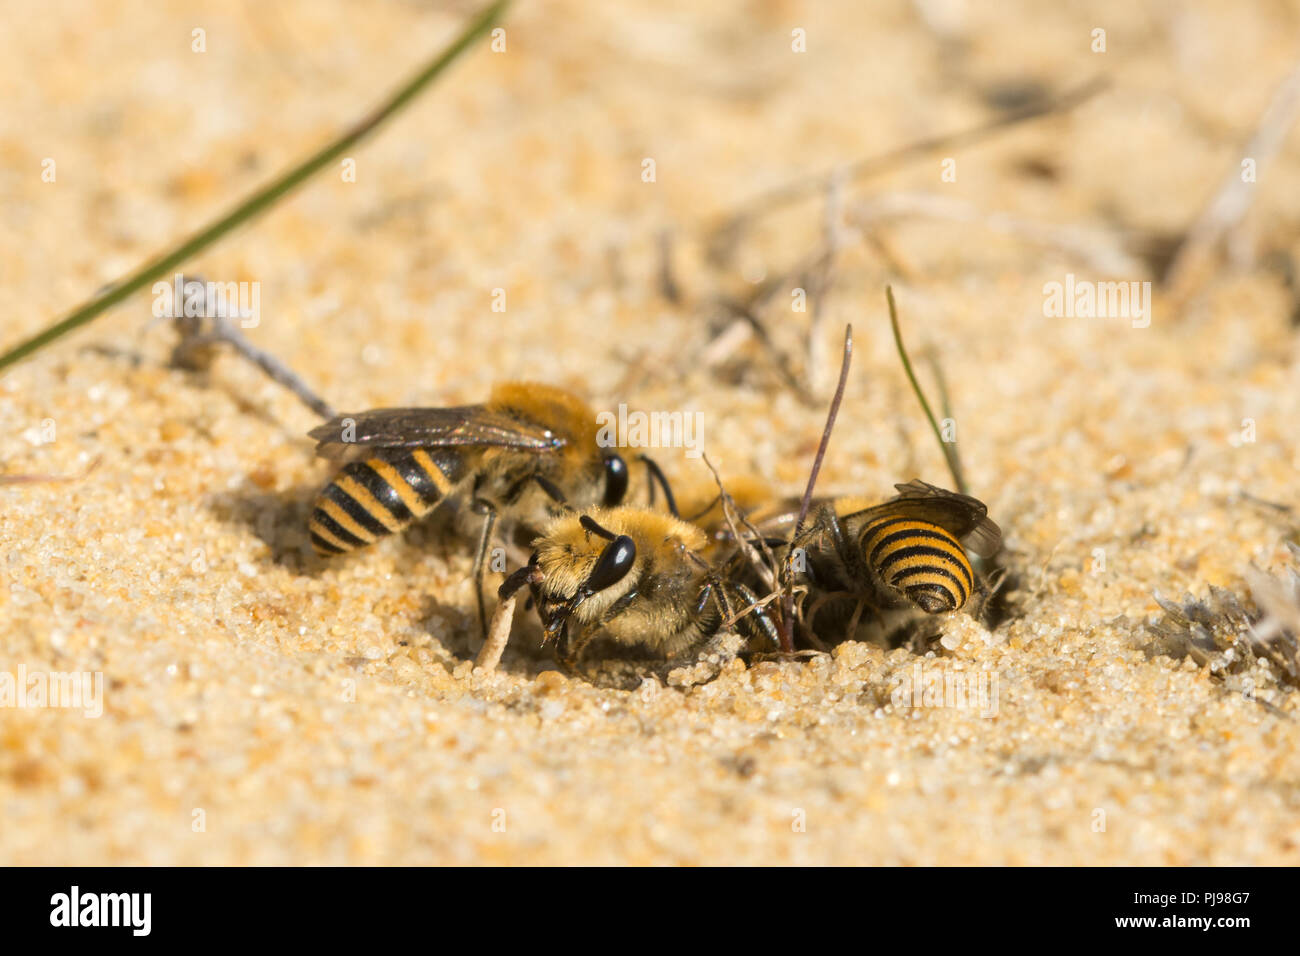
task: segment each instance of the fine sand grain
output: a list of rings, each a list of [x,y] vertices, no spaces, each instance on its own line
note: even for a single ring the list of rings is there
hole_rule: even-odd
[[[1274,710],[1229,689],[1206,668],[1144,651],[1161,595],[1245,587],[1251,569],[1281,574],[1297,532],[1300,401],[1295,279],[1281,266],[1300,254],[1300,133],[1265,167],[1237,243],[1243,265],[1219,265],[1181,310],[1164,299],[1151,252],[1187,226],[1234,167],[1275,87],[1294,66],[1300,11],[1293,4],[755,3],[524,4],[508,16],[506,53],[479,49],[357,155],[355,183],[332,171],[192,264],[195,275],[260,283],[261,324],[246,334],[306,377],[338,408],[476,402],[500,379],[536,378],[581,390],[598,407],[701,412],[703,447],[727,481],[762,475],[784,493],[800,490],[819,436],[844,324],[855,323],[856,361],[820,487],[884,497],[896,481],[952,482],[893,352],[882,289],[893,282],[912,352],[942,362],[969,484],[1004,530],[1010,616],[992,633],[957,615],[928,654],[852,642],[809,662],[735,664],[706,686],[604,690],[560,674],[523,625],[493,676],[471,673],[479,642],[470,572],[472,545],[437,522],[330,564],[311,556],[304,527],[311,495],[330,474],[305,434],[318,420],[296,399],[235,358],[222,355],[206,375],[168,368],[174,337],[143,294],[0,377],[0,475],[70,475],[75,481],[0,483],[0,671],[101,673],[103,710],[0,708],[0,864],[386,863],[1293,864],[1300,862],[1300,703],[1269,684]],[[449,37],[471,6],[396,2],[50,2],[35,17],[7,11],[0,37],[0,331],[6,348],[213,216],[361,113]],[[809,312],[792,311],[792,290],[817,278],[786,275],[825,248],[825,201],[817,196],[762,218],[724,265],[705,256],[709,225],[772,187],[937,133],[982,122],[1026,89],[1064,90],[1100,74],[1112,85],[1080,108],[840,189],[842,222],[891,197],[923,197],[909,212],[842,235],[808,370]],[[763,316],[818,400],[803,402],[750,339],[708,366],[721,297],[747,297],[765,279],[780,280]],[[1045,283],[1153,280],[1151,321],[1044,315]],[[1083,249],[988,227],[991,214],[1084,233]],[[657,457],[681,486],[712,481],[702,461],[662,448]],[[937,678],[988,690],[985,704],[911,692]],[[660,236],[671,235],[677,302],[661,291]],[[1101,254],[1131,259],[1131,272],[1099,272]]]

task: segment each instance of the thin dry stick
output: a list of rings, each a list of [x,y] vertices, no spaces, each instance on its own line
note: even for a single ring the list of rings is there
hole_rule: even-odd
[[[660,292],[666,300],[673,304],[680,304],[683,298],[680,286],[677,281],[674,266],[675,238],[671,230],[665,229],[658,234],[659,284]]]
[[[511,0],[498,0],[472,20],[451,44],[385,102],[328,145],[259,190],[228,213],[160,256],[144,264],[133,273],[113,283],[54,324],[0,356],[0,371],[19,361],[53,341],[91,321],[108,309],[162,276],[166,275],[238,226],[270,208],[288,193],[340,157],[382,123],[411,102],[476,40],[495,24]]]
[[[1165,275],[1165,284],[1175,302],[1184,301],[1198,285],[1213,251],[1225,234],[1243,219],[1255,195],[1257,183],[1244,181],[1240,165],[1235,165],[1207,206],[1187,231]],[[1259,121],[1254,134],[1246,145],[1244,157],[1254,160],[1257,172],[1280,148],[1288,131],[1300,116],[1300,67],[1296,67],[1279,85]]]
[[[1111,275],[1128,275],[1140,272],[1142,267],[1138,259],[1124,249],[1121,241],[1098,230],[1036,222],[1003,212],[987,212],[970,203],[933,194],[903,192],[879,196],[856,203],[849,211],[850,222],[864,229],[871,229],[888,220],[925,218],[940,221],[952,221],[977,225],[1022,241],[1047,248],[1079,261],[1096,271]]]
[[[271,379],[294,394],[315,413],[326,420],[336,418],[336,413],[332,406],[317,395],[300,376],[273,355],[252,344],[230,320],[233,308],[222,294],[212,303],[206,303],[206,293],[213,288],[204,284],[205,308],[201,311],[213,313],[210,318],[183,316],[176,321],[182,337],[172,352],[172,363],[184,367],[192,367],[195,363],[190,359],[211,344],[227,343],[248,361],[256,365]]]
[[[824,192],[830,180],[843,169],[847,182],[857,181],[898,166],[918,156],[938,149],[954,147],[978,142],[1008,127],[1044,116],[1068,112],[1094,96],[1110,84],[1105,77],[1095,77],[1058,97],[1030,104],[992,120],[960,131],[934,136],[840,167],[830,173],[808,177],[775,189],[746,204],[742,211],[729,216],[712,230],[711,250],[715,259],[726,259],[741,231],[754,220],[773,210]]]
[[[846,387],[852,352],[852,326],[846,325],[843,358],[837,387],[829,409],[826,423],[810,473],[791,538],[791,544],[799,538],[809,509],[817,479],[826,453],[833,428]],[[793,625],[794,591],[792,574],[787,573],[785,595],[782,605],[781,638],[782,650],[787,653],[793,653]],[[787,554],[787,561],[793,556]]]
[[[516,595],[512,595],[499,601],[492,617],[487,638],[474,662],[474,669],[489,673],[493,672],[498,665],[509,638],[517,599]]]
[[[815,273],[815,287],[809,290],[812,306],[808,345],[808,391],[814,395],[821,394],[824,384],[822,371],[826,359],[822,333],[825,320],[826,302],[833,284],[836,261],[843,245],[843,209],[844,177],[842,173],[833,176],[828,186],[824,214],[824,253],[819,259]]]
[[[762,577],[768,587],[775,588],[775,578],[769,568],[774,569],[778,566],[774,557],[761,534],[744,518],[740,519],[754,535],[762,551],[761,556],[747,537],[740,532],[734,508],[734,500],[725,489],[719,473],[706,454],[702,459],[712,473],[719,490],[719,500],[725,520],[730,531],[747,558]],[[766,567],[763,558],[768,562]]]
[[[816,403],[815,399],[799,376],[794,373],[789,358],[774,341],[762,320],[756,313],[753,303],[742,303],[728,299],[720,300],[721,307],[748,325],[754,337],[771,359],[772,365],[783,382],[802,403],[812,406]]]
[[[953,445],[944,441],[936,419],[915,375],[902,340],[896,305],[891,286],[886,285],[886,293],[892,329],[898,352],[906,374],[940,445],[958,491],[963,494],[967,494],[967,487],[959,458]]]
[[[783,596],[783,592],[779,590],[774,590],[763,598],[759,599],[736,612],[731,618],[724,622],[723,627],[728,629],[746,615],[756,610],[762,609],[777,599]],[[795,588],[796,594],[802,595],[808,590],[802,585]]]
[[[26,484],[55,483],[66,483],[80,481],[87,477],[101,464],[102,456],[96,456],[80,475],[30,474],[0,474],[0,486]]]

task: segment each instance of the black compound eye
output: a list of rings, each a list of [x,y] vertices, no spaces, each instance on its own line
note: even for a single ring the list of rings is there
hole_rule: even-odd
[[[627,491],[629,479],[627,464],[618,454],[611,454],[605,458],[605,484],[604,506],[611,507],[621,504]]]
[[[592,593],[611,587],[625,577],[635,563],[636,549],[634,541],[626,535],[620,535],[606,546],[584,585],[585,590]]]

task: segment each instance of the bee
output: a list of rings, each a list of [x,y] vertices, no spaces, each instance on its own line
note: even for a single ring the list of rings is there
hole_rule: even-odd
[[[406,529],[447,499],[460,500],[485,517],[475,565],[480,621],[484,619],[481,580],[488,545],[498,517],[534,532],[567,507],[616,506],[623,502],[629,483],[628,464],[612,449],[599,446],[597,416],[583,400],[560,388],[530,383],[499,384],[484,404],[439,408],[387,408],[337,416],[308,433],[318,442],[316,454],[343,464],[315,500],[308,521],[309,537],[317,554],[331,556],[349,552]],[[671,494],[661,472],[646,458],[652,477],[657,477],[671,503]]]
[[[779,639],[773,623],[750,589],[729,577],[727,565],[711,565],[698,555],[709,543],[704,530],[668,514],[637,507],[599,508],[555,518],[536,540],[529,563],[506,579],[498,592],[507,615],[513,612],[513,595],[527,584],[544,629],[544,642],[554,642],[558,661],[570,672],[576,672],[584,652],[598,635],[622,647],[641,646],[656,656],[679,661],[693,652],[707,651],[733,625],[749,650],[777,650]],[[479,665],[494,666],[501,647],[490,654],[486,645]],[[503,630],[494,623],[492,631],[503,643],[510,624],[507,616]]]
[[[982,587],[965,550],[986,558],[1000,548],[1001,530],[988,516],[984,502],[917,480],[895,486],[899,494],[882,503],[864,508],[862,498],[844,498],[819,504],[811,527],[795,538],[795,548],[803,547],[808,573],[821,591],[850,593],[878,608],[918,607],[931,615],[961,610]],[[779,526],[792,526],[793,518],[786,512],[762,521],[765,532]]]

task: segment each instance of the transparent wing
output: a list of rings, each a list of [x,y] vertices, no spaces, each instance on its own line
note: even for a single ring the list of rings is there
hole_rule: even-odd
[[[545,452],[552,451],[562,446],[565,441],[546,427],[491,410],[481,404],[446,408],[385,408],[339,416],[309,432],[309,436],[318,442],[316,453],[323,457],[337,460],[355,457],[359,449],[464,446],[510,447]]]
[[[881,504],[842,516],[843,520],[858,524],[878,517],[893,516],[927,521],[947,530],[960,540],[964,547],[982,557],[992,556],[1001,545],[1001,528],[987,516],[987,507],[978,499],[946,490],[917,479],[905,484],[896,484],[899,495]]]

